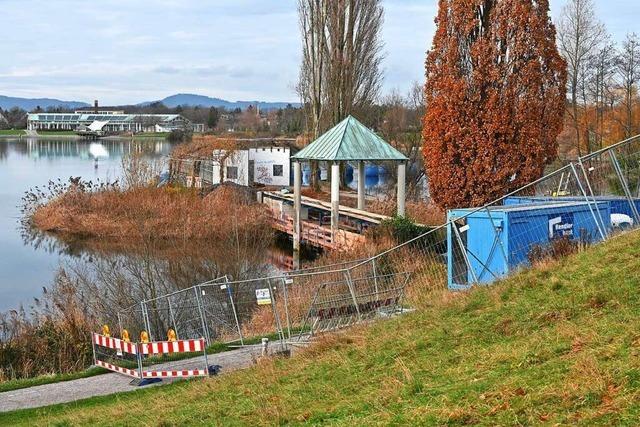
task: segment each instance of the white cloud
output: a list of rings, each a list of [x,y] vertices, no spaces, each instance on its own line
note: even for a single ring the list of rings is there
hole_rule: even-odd
[[[193,0],[160,0],[152,1],[102,0],[98,2],[66,0],[2,0],[2,24],[0,28],[0,55],[4,60],[0,65],[0,94],[20,96],[43,96],[83,100],[100,99],[103,104],[128,103],[159,98],[177,92],[191,92],[231,99],[254,99],[294,101],[298,98],[293,89],[299,69],[300,45],[295,0],[219,0],[212,2]],[[385,93],[395,88],[405,91],[414,80],[423,81],[425,52],[430,47],[438,0],[383,0],[386,12],[383,34],[385,45]],[[618,39],[636,27],[635,21],[640,12],[640,4],[635,0],[608,0],[597,4],[601,17]],[[557,16],[564,0],[551,0],[553,15]]]

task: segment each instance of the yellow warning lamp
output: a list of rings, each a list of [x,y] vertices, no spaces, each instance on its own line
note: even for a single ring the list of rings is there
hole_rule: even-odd
[[[123,341],[128,343],[130,342],[130,338],[129,333],[126,329],[123,329],[122,332],[122,339]]]
[[[149,337],[147,332],[146,331],[142,331],[140,335],[140,341],[143,343],[148,343],[149,341]]]
[[[169,329],[167,333],[167,339],[169,342],[173,342],[177,341],[177,339],[175,331],[173,329]]]
[[[110,331],[109,326],[105,324],[105,325],[102,326],[102,335],[106,337],[110,337]]]

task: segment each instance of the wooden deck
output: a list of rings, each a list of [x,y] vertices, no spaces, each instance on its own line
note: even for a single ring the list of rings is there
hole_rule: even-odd
[[[331,250],[346,251],[365,241],[364,233],[368,228],[379,224],[390,217],[356,209],[341,205],[339,210],[340,220],[340,227],[334,239],[332,237],[330,222],[331,208],[330,203],[307,197],[302,197],[302,206],[305,211],[301,225],[301,242],[314,247]],[[294,199],[292,194],[265,192],[263,196],[263,203],[269,205],[273,220],[272,225],[277,230],[292,236],[294,229],[294,213],[293,209]]]

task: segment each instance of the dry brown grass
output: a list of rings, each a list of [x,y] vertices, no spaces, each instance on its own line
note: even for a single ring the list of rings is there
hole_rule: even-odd
[[[268,217],[262,207],[252,204],[242,193],[222,185],[204,198],[196,190],[168,187],[163,188],[139,187],[123,190],[113,188],[97,191],[85,191],[72,185],[68,190],[35,210],[31,219],[34,226],[43,231],[69,236],[121,240],[136,242],[144,238],[192,240],[211,239],[224,239],[237,232],[249,235],[262,235],[268,227]]]

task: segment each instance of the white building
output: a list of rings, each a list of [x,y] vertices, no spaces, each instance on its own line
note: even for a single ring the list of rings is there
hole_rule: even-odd
[[[74,131],[81,126],[89,127],[95,122],[106,122],[102,130],[107,133],[130,132],[168,132],[178,129],[190,128],[193,126],[190,121],[181,115],[173,114],[126,114],[122,111],[88,111],[80,110],[73,113],[29,113],[27,121],[27,130],[69,130]]]
[[[232,182],[239,185],[248,186],[254,184],[260,184],[269,186],[284,187],[291,185],[291,166],[290,159],[292,150],[288,147],[280,147],[275,146],[238,150],[228,154],[223,150],[216,150],[213,154],[214,161],[212,175],[214,185],[223,182]]]

